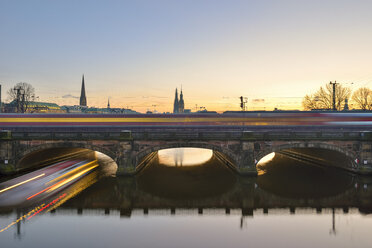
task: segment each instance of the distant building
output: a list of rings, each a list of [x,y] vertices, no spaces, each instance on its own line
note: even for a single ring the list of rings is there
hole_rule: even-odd
[[[215,111],[209,111],[205,109],[201,110],[200,110],[195,113],[202,113],[205,114],[203,113],[214,114],[218,113]],[[234,112],[232,111],[225,111],[228,112]],[[238,110],[237,112],[239,112]]]
[[[182,88],[181,89],[180,98],[178,101],[178,94],[177,87],[175,93],[174,106],[173,113],[184,113],[184,102]]]
[[[37,102],[31,101],[33,102],[28,102],[26,108],[26,113],[64,113],[67,112],[58,105],[54,103],[42,102]],[[13,100],[13,101],[9,103],[4,105],[4,112],[13,113],[17,112],[17,104],[16,100]]]
[[[85,107],[87,106],[87,102],[85,89],[84,74],[82,77],[82,85],[81,89],[80,102],[80,106],[85,106]]]
[[[69,106],[65,105],[60,108],[65,111],[67,113],[83,113],[83,109],[86,109],[86,107],[82,108],[83,107],[79,105]]]
[[[99,108],[91,107],[82,110],[83,113],[92,114],[139,114],[139,113],[135,111],[130,109],[114,108]]]
[[[55,103],[39,102],[29,102],[27,112],[34,113],[61,113],[65,112],[65,111],[61,109],[61,107]]]

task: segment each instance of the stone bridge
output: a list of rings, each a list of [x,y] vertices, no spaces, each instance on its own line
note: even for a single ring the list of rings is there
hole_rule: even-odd
[[[137,171],[142,160],[152,153],[165,148],[188,147],[207,148],[213,150],[217,156],[233,169],[242,174],[256,174],[256,163],[267,154],[274,152],[282,152],[295,158],[301,157],[322,164],[336,166],[361,174],[372,174],[372,132],[364,131],[330,130],[326,131],[322,130],[269,130],[261,129],[253,131],[238,131],[204,130],[160,129],[150,130],[132,130],[91,132],[87,131],[69,132],[46,131],[42,132],[19,132],[4,131],[0,132],[0,171],[4,173],[15,172],[25,169],[32,165],[22,165],[21,160],[28,156],[36,155],[38,152],[56,148],[85,148],[104,153],[113,159],[118,165],[118,174],[132,174]],[[326,156],[331,153],[339,154],[341,159],[332,164]]]

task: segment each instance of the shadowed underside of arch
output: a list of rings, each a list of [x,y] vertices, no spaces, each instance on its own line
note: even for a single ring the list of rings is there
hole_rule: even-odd
[[[95,151],[101,152],[111,158],[115,156],[112,152],[105,149],[101,147],[88,144],[81,144],[77,142],[69,142],[51,143],[53,142],[37,145],[31,146],[24,149],[21,149],[18,151],[16,163],[16,171],[18,172],[26,170],[35,169],[54,163],[62,161],[67,159],[71,159],[79,157],[81,159],[96,159]]]
[[[88,149],[94,151],[98,151],[107,155],[113,158],[115,155],[111,150],[105,149],[100,146],[94,145],[88,143],[72,142],[50,142],[46,143],[43,143],[39,145],[34,145],[27,148],[18,152],[18,155],[19,159],[24,157],[34,152],[36,152],[49,149]]]
[[[37,169],[48,165],[69,159],[73,159],[75,158],[91,160],[95,159],[95,151],[89,149],[81,148],[71,148],[66,147],[62,148],[53,148],[43,149],[31,152],[22,157],[18,162],[16,166],[18,171],[33,169]]]
[[[354,172],[357,170],[357,165],[356,161],[357,155],[340,147],[334,145],[323,143],[317,143],[306,147],[302,144],[287,144],[273,147],[264,153],[258,154],[259,161],[267,155],[273,152],[278,153],[287,157],[311,164],[317,165],[334,167]]]

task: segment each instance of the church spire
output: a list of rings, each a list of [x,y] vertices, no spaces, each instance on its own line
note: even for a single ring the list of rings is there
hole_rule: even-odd
[[[84,75],[83,73],[82,80],[81,94],[80,99],[80,106],[87,106],[87,102],[86,97],[85,88]]]
[[[184,111],[184,102],[182,88],[182,84],[181,87],[180,97],[179,104],[179,113],[183,113]]]
[[[110,106],[109,97],[108,100],[107,108],[110,109]]]
[[[177,87],[175,93],[174,108],[173,113],[178,113],[179,111],[179,105],[178,96]]]

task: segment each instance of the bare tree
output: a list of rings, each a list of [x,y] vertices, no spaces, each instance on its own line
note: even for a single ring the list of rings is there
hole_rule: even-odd
[[[318,91],[313,94],[307,95],[303,98],[302,104],[305,110],[320,109],[332,109],[333,107],[333,89],[331,84],[326,84],[325,87],[321,87]],[[350,88],[341,86],[342,85],[338,84],[336,86],[336,93],[335,91],[336,99],[336,109],[341,111],[344,105],[345,99],[348,99],[351,93],[351,92]]]
[[[360,88],[356,91],[354,93],[352,97],[352,99],[355,104],[357,108],[364,110],[371,110],[372,108],[372,92],[369,88],[363,87],[361,88]]]
[[[10,102],[12,101],[16,101],[17,107],[17,112],[27,112],[30,102],[34,101],[35,97],[35,91],[34,87],[30,84],[25,82],[21,82],[16,84],[13,88],[9,89],[7,93]]]

